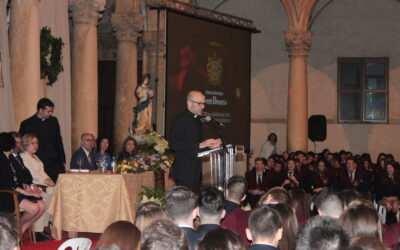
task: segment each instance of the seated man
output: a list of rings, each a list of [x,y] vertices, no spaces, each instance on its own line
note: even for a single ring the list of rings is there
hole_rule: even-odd
[[[96,169],[96,165],[94,157],[94,153],[93,150],[95,146],[95,136],[89,133],[84,133],[81,137],[81,146],[72,156],[70,164],[71,169],[85,169],[94,170]]]
[[[199,215],[201,224],[198,229],[201,239],[203,239],[207,232],[211,230],[220,228],[219,224],[221,220],[225,215],[224,202],[224,197],[223,193],[219,190],[213,187],[208,187],[201,192],[199,200]]]
[[[343,211],[343,204],[341,200],[332,190],[328,188],[324,188],[318,195],[315,200],[314,202],[317,208],[318,212],[320,216],[326,216],[338,219],[341,215]]]
[[[247,183],[244,177],[240,176],[233,176],[229,179],[226,192],[226,197],[225,206],[226,216],[228,216],[231,212],[240,207],[241,204],[246,197]]]
[[[266,170],[264,165],[263,158],[259,157],[258,156],[255,160],[255,166],[250,170],[246,172],[245,176],[248,184],[247,199],[251,206],[251,207],[255,207],[259,199],[266,191],[270,181],[269,180],[270,176],[269,171]]]
[[[339,220],[333,218],[320,216],[314,216],[308,220],[304,226],[300,229],[297,237],[296,250],[338,250],[345,249],[349,246],[350,242],[350,237],[346,231],[343,227]]]
[[[248,223],[248,228],[246,229],[246,233],[249,240],[252,240],[253,244],[248,250],[277,250],[277,246],[282,237],[282,223],[281,218],[277,211],[269,207],[265,206],[260,206],[251,212]]]
[[[248,220],[250,213],[249,211],[245,211],[240,207],[241,203],[246,197],[247,184],[245,178],[241,176],[234,176],[229,179],[227,187],[226,202],[225,207],[227,211],[227,215],[221,224],[224,227],[233,231],[237,233],[242,240],[245,245],[249,245],[246,234],[245,229],[247,228]]]
[[[200,234],[194,229],[193,225],[193,221],[198,214],[199,209],[196,195],[192,191],[186,187],[182,186],[176,186],[168,191],[165,197],[165,203],[164,205],[169,218],[185,232],[190,248],[190,249],[194,249],[200,240]]]
[[[189,249],[185,234],[181,229],[168,220],[158,220],[149,225],[142,233],[141,239],[141,243],[140,250],[166,250],[170,249],[183,250],[187,250]]]

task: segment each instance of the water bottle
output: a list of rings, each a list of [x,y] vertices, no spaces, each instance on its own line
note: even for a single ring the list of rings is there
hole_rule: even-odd
[[[116,173],[116,158],[114,157],[112,157],[111,167],[112,169],[112,173]]]
[[[107,158],[104,156],[103,156],[100,163],[101,173],[105,173],[107,168]]]

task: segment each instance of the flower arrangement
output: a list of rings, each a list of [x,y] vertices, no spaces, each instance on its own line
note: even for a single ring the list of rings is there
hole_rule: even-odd
[[[162,135],[156,132],[150,132],[152,133],[144,134],[139,136],[135,136],[138,146],[137,144],[138,153],[137,157],[129,159],[124,159],[118,163],[118,173],[138,173],[146,171],[153,171],[159,173],[164,170],[171,167],[174,160],[174,155],[169,149],[168,142]]]

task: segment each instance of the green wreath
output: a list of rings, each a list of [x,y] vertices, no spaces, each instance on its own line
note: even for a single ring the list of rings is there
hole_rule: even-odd
[[[57,81],[59,73],[64,70],[61,62],[62,60],[62,48],[64,44],[61,38],[57,38],[52,35],[50,27],[44,27],[41,29],[40,40],[40,56],[41,78],[43,79],[47,78],[47,84],[51,86]]]

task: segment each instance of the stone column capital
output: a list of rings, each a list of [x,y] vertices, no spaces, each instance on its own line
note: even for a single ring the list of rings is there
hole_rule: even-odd
[[[105,9],[106,0],[68,0],[69,8],[71,10],[72,14],[72,18],[74,23],[84,23],[93,25],[97,25],[98,19],[102,17],[103,16],[97,12],[104,11]]]
[[[143,40],[145,47],[146,51],[151,55],[153,56],[157,55],[162,55],[165,53],[166,49],[166,45],[164,40],[165,32],[163,31],[159,31],[158,48],[158,53],[157,52],[157,31],[145,31],[143,34]]]
[[[143,14],[130,12],[131,13],[112,13],[111,17],[111,21],[113,28],[116,32],[117,41],[130,41],[136,43],[138,38],[143,30],[144,18]]]
[[[308,31],[287,31],[289,32],[285,32],[285,44],[289,53],[290,56],[307,56],[312,44],[312,32]]]

